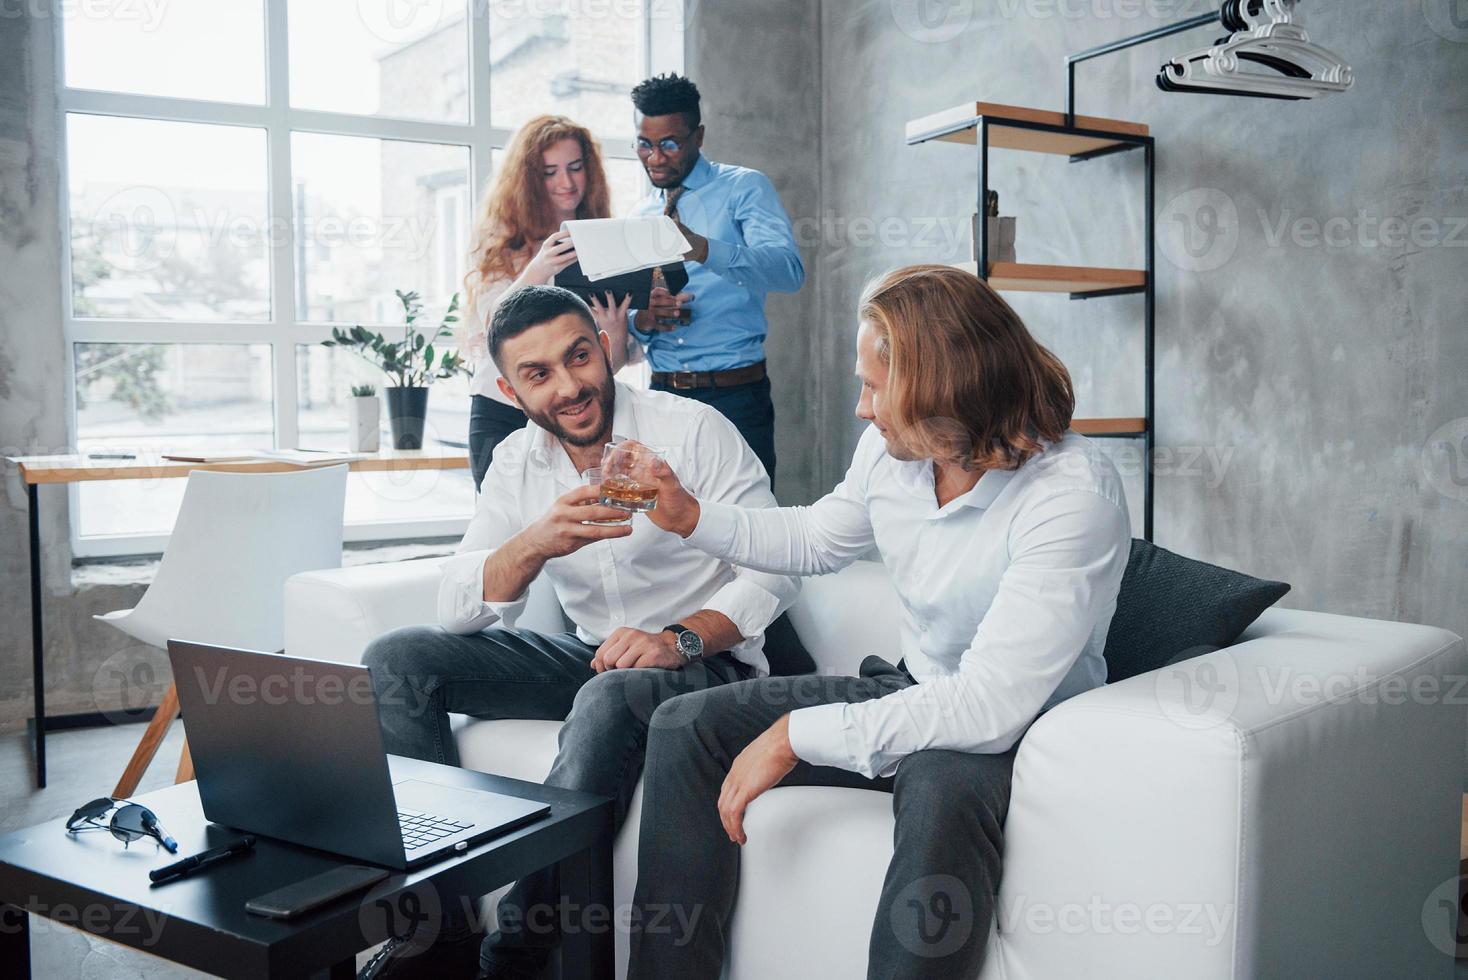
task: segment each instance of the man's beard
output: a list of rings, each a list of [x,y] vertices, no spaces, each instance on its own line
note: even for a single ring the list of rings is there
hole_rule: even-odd
[[[615,392],[615,383],[609,375],[601,389],[589,386],[580,390],[574,398],[561,402],[546,413],[527,412],[528,418],[566,444],[580,448],[584,448],[609,441],[612,429]],[[558,421],[558,413],[564,408],[578,403],[589,397],[595,397],[600,407],[602,424],[598,431],[588,436],[580,436],[569,433]]]

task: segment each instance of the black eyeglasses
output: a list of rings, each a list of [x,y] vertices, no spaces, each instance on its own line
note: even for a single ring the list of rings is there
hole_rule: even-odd
[[[665,155],[673,155],[679,153],[691,137],[693,133],[681,138],[666,137],[660,140],[656,144],[640,136],[634,141],[633,146],[639,156],[644,157],[651,155],[654,146]]]
[[[152,837],[170,853],[177,853],[178,844],[162,827],[154,813],[146,807],[124,800],[115,800],[111,798],[98,798],[77,809],[66,823],[67,833],[95,830],[107,830],[126,847],[131,843],[146,837]],[[105,825],[100,821],[115,806],[116,811]]]

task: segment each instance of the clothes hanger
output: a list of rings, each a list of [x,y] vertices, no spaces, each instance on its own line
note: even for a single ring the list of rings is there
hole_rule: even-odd
[[[1308,99],[1346,90],[1352,83],[1352,70],[1338,55],[1310,41],[1303,27],[1293,22],[1293,8],[1298,0],[1224,0],[1219,20],[1233,33],[1210,46],[1173,59],[1160,68],[1156,84],[1166,92],[1188,91],[1213,94],[1295,100]]]

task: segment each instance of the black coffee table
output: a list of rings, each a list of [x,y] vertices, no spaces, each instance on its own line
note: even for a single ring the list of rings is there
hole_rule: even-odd
[[[333,980],[355,976],[355,953],[409,928],[461,894],[482,895],[536,870],[558,864],[567,914],[582,916],[563,938],[562,959],[565,977],[613,978],[612,803],[604,798],[389,755],[393,779],[417,778],[547,802],[553,807],[549,817],[414,872],[392,872],[382,882],[287,923],[246,913],[245,900],[351,861],[326,853],[260,837],[253,853],[167,885],[150,888],[147,871],[240,836],[236,831],[206,823],[194,782],[181,784],[135,798],[153,810],[180,845],[175,857],[146,839],[126,849],[106,831],[67,835],[60,819],[0,837],[0,971],[7,976],[30,976],[29,916],[41,916],[217,976],[247,978],[305,977],[325,970]]]

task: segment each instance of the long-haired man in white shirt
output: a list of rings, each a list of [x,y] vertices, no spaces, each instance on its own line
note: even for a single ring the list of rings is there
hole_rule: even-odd
[[[603,448],[616,435],[665,448],[703,498],[737,506],[763,509],[775,505],[765,470],[733,425],[713,408],[669,394],[637,390],[613,381],[608,334],[599,333],[587,304],[563,288],[536,285],[519,288],[498,304],[490,328],[488,346],[503,377],[497,382],[531,422],[499,444],[458,555],[445,565],[438,601],[439,626],[398,629],[376,640],[367,649],[387,752],[453,765],[459,764],[449,713],[495,718],[566,720],[547,784],[612,797],[620,824],[640,776],[648,723],[654,708],[668,697],[768,674],[762,633],[799,591],[794,578],[736,568],[640,518],[615,527],[591,522],[625,519],[627,513],[604,506],[580,474],[600,464]],[[552,869],[522,880],[501,902],[498,934],[485,941],[481,965],[485,977],[517,977],[537,974],[554,942],[558,888]],[[391,945],[364,971],[370,976],[472,974],[474,942],[461,914],[427,953],[408,941]],[[515,628],[531,582],[548,578],[576,632],[546,635]]]
[[[771,573],[807,575],[833,572],[877,547],[901,601],[900,650],[865,659],[859,677],[766,678],[685,695],[655,714],[647,761],[642,830],[635,912],[674,902],[703,911],[690,933],[634,932],[629,978],[715,980],[720,976],[749,802],[776,785],[847,785],[893,792],[896,843],[869,941],[869,978],[965,978],[978,976],[993,916],[1015,745],[1041,711],[1106,680],[1102,649],[1130,548],[1129,517],[1116,469],[1083,437],[1069,430],[1074,402],[1069,374],[997,294],[971,274],[941,265],[895,270],[870,286],[860,302],[857,371],[863,389],[855,414],[868,423],[844,482],[811,507],[755,510],[703,499],[665,465],[654,468],[661,487],[652,520],[713,556]]]

